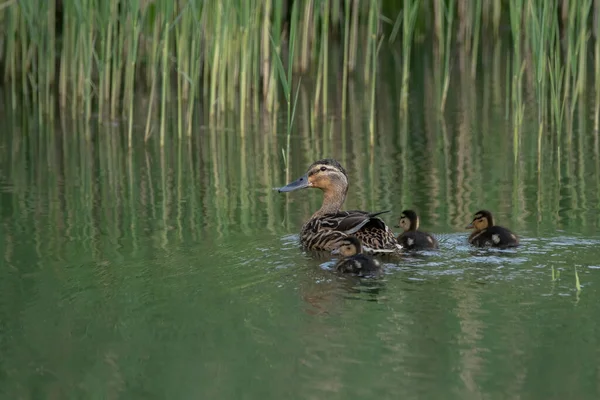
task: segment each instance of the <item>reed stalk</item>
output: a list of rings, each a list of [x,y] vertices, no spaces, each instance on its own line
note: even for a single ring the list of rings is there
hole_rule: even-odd
[[[51,94],[51,88],[54,84],[56,71],[55,70],[56,48],[57,48],[56,41],[56,30],[51,28],[55,26],[56,22],[55,18],[56,14],[56,0],[47,0],[47,11],[46,26],[48,31],[46,47],[47,55],[46,59],[51,61],[47,63],[44,84],[45,96],[44,100],[45,104],[49,105],[53,103],[53,97]],[[48,114],[53,117],[54,113],[51,112]]]
[[[268,96],[270,92],[269,88],[271,87],[272,77],[272,69],[270,59],[271,50],[270,49],[270,43],[271,21],[269,17],[271,13],[272,4],[272,0],[265,0],[263,4],[264,4],[263,18],[262,35],[261,58],[262,68],[262,78],[263,82],[262,89],[263,96],[267,99],[266,103],[268,111],[272,111],[272,106],[269,102]]]
[[[358,40],[359,18],[359,13],[360,5],[359,0],[353,0],[352,7],[352,19],[350,31],[350,37],[349,66],[349,71],[352,72],[355,70],[356,66],[357,56]]]
[[[534,6],[534,2],[529,0],[526,17],[527,22],[526,25],[527,35],[530,39],[530,46],[534,68],[537,101],[538,105],[538,119],[537,148],[537,169],[538,175],[541,174],[542,164],[542,138],[545,127],[547,108],[547,101],[548,97],[547,90],[547,61],[549,54],[554,48],[551,41],[555,38],[557,25],[552,17],[556,12],[556,8],[554,4],[550,2],[544,2],[541,8]]]
[[[246,113],[247,108],[246,101],[248,94],[250,91],[249,67],[251,64],[251,52],[252,48],[250,45],[250,32],[252,28],[251,24],[247,24],[242,27],[241,40],[241,52],[240,79],[239,91],[240,93],[239,99],[240,127],[241,137],[245,137]],[[244,2],[241,8],[242,13],[241,20],[245,22],[250,20],[248,3]]]
[[[513,39],[513,47],[512,86],[513,120],[513,150],[514,160],[516,164],[519,151],[520,131],[524,113],[523,94],[522,84],[524,71],[526,65],[522,53],[522,34],[523,12],[523,0],[510,0],[509,4],[510,12],[510,22]]]
[[[215,36],[213,39],[215,44],[211,47],[212,57],[211,55],[212,61],[210,64],[211,71],[209,80],[210,84],[205,86],[210,86],[210,94],[208,99],[209,103],[209,112],[211,117],[214,117],[218,108],[217,105],[217,80],[220,63],[222,41],[224,28],[223,29],[222,16],[223,11],[221,3],[215,3],[213,6],[214,29]]]
[[[292,23],[289,32],[290,32],[288,48],[288,54],[287,71],[286,73],[282,59],[278,53],[274,53],[273,59],[277,68],[280,81],[283,91],[287,107],[286,142],[285,152],[282,148],[282,153],[286,171],[286,180],[289,180],[290,176],[289,162],[291,145],[291,136],[298,98],[301,81],[297,84],[296,93],[292,103],[293,68],[294,67],[297,25],[296,24],[298,12],[298,5],[295,3],[292,10]],[[274,45],[273,48],[276,51],[278,47]],[[272,42],[275,39],[271,38]]]
[[[347,103],[348,89],[349,65],[350,49],[350,21],[351,0],[345,0],[344,25],[343,62],[342,81],[342,99],[341,101],[342,119],[346,118]]]
[[[473,17],[474,21],[474,27],[472,33],[473,37],[470,50],[471,52],[471,75],[474,79],[476,77],[478,56],[479,52],[479,44],[481,32],[482,18],[482,4],[483,0],[476,0],[476,4]]]
[[[376,114],[375,110],[376,102],[376,81],[378,65],[377,61],[382,43],[383,45],[384,38],[382,37],[376,45],[374,50],[372,53],[372,63],[371,68],[372,74],[371,81],[371,95],[370,108],[369,131],[369,143],[372,152],[375,144],[375,128]]]
[[[594,39],[594,70],[595,92],[594,119],[594,134],[595,142],[598,143],[598,134],[600,127],[600,1],[595,1],[594,4],[593,27],[594,27],[592,32]]]
[[[135,87],[135,74],[137,59],[140,30],[139,20],[141,19],[140,14],[140,0],[132,0],[128,2],[128,18],[126,21],[131,23],[131,28],[127,36],[128,47],[126,63],[129,67],[125,69],[125,94],[127,98],[125,102],[128,113],[128,146],[131,150],[133,142],[134,99]]]
[[[329,87],[328,83],[329,69],[329,38],[330,6],[330,0],[324,0],[323,7],[324,11],[321,19],[322,23],[321,39],[321,43],[323,55],[321,67],[322,67],[322,72],[321,76],[323,81],[322,86],[323,86],[322,97],[322,111],[323,115],[327,115],[328,109],[328,97]]]
[[[378,0],[370,0],[369,5],[368,14],[367,35],[365,57],[364,69],[363,73],[365,82],[368,83],[372,76],[371,70],[372,64],[372,54],[376,52],[377,40],[377,20],[378,16],[377,9],[378,3],[377,5]]]
[[[416,20],[420,4],[420,0],[408,0],[404,2],[404,8],[402,12],[402,28],[403,26],[402,43],[403,54],[402,61],[402,72],[401,105],[401,112],[405,114],[407,112],[410,75],[410,67],[412,46]]]
[[[162,3],[163,6],[161,12],[164,18],[163,27],[162,52],[162,77],[161,108],[160,144],[162,148],[165,143],[165,126],[167,118],[166,105],[169,95],[168,85],[169,83],[170,59],[169,48],[170,40],[170,19],[173,12],[173,3],[166,1]]]
[[[4,78],[5,82],[10,81],[11,104],[13,112],[17,107],[17,60],[18,54],[17,43],[16,39],[18,26],[17,22],[18,20],[18,7],[10,7],[6,6],[7,10],[5,12],[6,33],[7,37],[6,44],[6,49],[4,55],[5,59]]]
[[[450,0],[448,3],[447,8],[444,12],[445,17],[442,24],[444,31],[443,36],[444,40],[440,42],[441,48],[439,51],[439,57],[443,62],[444,67],[443,70],[443,86],[441,95],[440,106],[441,110],[444,111],[450,82],[450,48],[452,41],[452,33],[455,9],[455,0]]]
[[[550,84],[550,97],[551,111],[553,126],[558,138],[558,142],[560,143],[560,137],[562,132],[564,115],[566,104],[566,97],[563,96],[565,79],[565,66],[561,62],[560,57],[556,57],[548,61],[548,68]],[[561,46],[557,42],[556,47]]]
[[[179,14],[177,18],[179,21],[175,26],[176,59],[177,67],[177,78],[176,83],[177,97],[177,131],[178,139],[183,138],[184,125],[183,116],[184,104],[187,99],[189,88],[189,59],[190,51],[186,48],[188,40],[190,36],[191,22],[191,14],[188,9],[189,3],[178,10]]]
[[[29,88],[27,76],[28,72],[28,67],[29,61],[27,55],[29,51],[28,41],[29,37],[24,37],[21,41],[21,75],[21,88],[22,94],[25,99],[29,99]],[[19,25],[19,30],[26,30],[26,25],[25,20],[21,11],[18,15]]]
[[[201,31],[200,26],[206,17],[205,13],[201,13],[195,2],[190,2],[190,11],[192,15],[200,17],[192,19],[192,39],[190,44],[189,69],[190,72],[189,77],[189,91],[187,99],[188,101],[188,107],[187,111],[186,134],[189,138],[192,134],[192,126],[196,96],[196,91],[200,81],[201,65],[201,55],[199,47],[203,35]]]
[[[146,126],[144,140],[145,142],[149,139],[152,132],[151,128],[152,116],[152,111],[156,95],[157,75],[157,64],[159,40],[158,41],[160,30],[159,28],[160,24],[160,19],[156,17],[153,22],[154,27],[151,45],[150,58],[149,65],[150,63],[150,71],[151,87],[149,96],[147,117],[146,120]]]

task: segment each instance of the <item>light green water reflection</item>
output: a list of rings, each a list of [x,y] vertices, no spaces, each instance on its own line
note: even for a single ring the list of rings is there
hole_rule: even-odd
[[[238,136],[236,115],[210,127],[201,119],[192,140],[170,142],[162,151],[153,140],[127,153],[121,124],[92,125],[93,141],[81,138],[82,123],[68,121],[39,125],[34,110],[4,111],[0,144],[0,398],[303,398],[457,398],[559,398],[596,399],[600,394],[598,302],[600,176],[597,143],[586,109],[575,112],[571,131],[559,136],[547,129],[539,153],[536,118],[526,118],[515,157],[512,120],[506,118],[503,86],[495,79],[505,73],[491,69],[474,80],[457,72],[443,117],[436,111],[431,66],[427,61],[415,76],[409,114],[399,112],[397,84],[390,73],[378,88],[375,146],[369,147],[368,104],[360,87],[350,86],[351,114],[343,121],[334,108],[327,118],[312,114],[310,86],[302,86],[288,173],[281,158],[285,129],[272,125],[273,116],[257,115],[247,123],[245,137]],[[302,173],[311,161],[323,155],[340,159],[352,181],[346,207],[374,210],[392,209],[385,219],[392,225],[403,207],[413,207],[420,211],[423,228],[439,235],[441,251],[387,264],[384,280],[362,281],[334,276],[329,260],[315,259],[299,250],[297,234],[303,221],[320,205],[320,193],[308,190],[281,196],[271,189]],[[498,222],[511,227],[524,238],[520,249],[508,252],[477,251],[467,247],[464,228],[474,210],[485,207],[495,212]],[[575,267],[584,288],[575,291]],[[560,279],[552,283],[552,268],[561,272]]]

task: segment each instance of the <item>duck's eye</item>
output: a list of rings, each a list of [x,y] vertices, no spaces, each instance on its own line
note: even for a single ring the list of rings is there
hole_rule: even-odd
[[[326,171],[327,169],[327,168],[323,166],[319,169],[322,171]]]

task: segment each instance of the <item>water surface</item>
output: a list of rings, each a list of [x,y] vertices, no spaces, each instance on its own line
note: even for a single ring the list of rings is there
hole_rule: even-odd
[[[312,123],[311,88],[302,88],[287,174],[281,155],[287,141],[281,124],[273,128],[271,115],[254,115],[241,135],[235,115],[216,127],[199,118],[194,138],[169,141],[163,150],[154,139],[146,144],[138,140],[130,153],[121,137],[126,124],[91,124],[92,140],[85,140],[82,121],[39,122],[35,110],[3,108],[0,162],[0,398],[48,398],[202,398],[241,399],[296,398],[557,399],[562,398],[595,399],[600,396],[600,309],[599,164],[597,138],[591,131],[590,112],[577,112],[570,131],[560,136],[547,129],[539,153],[534,104],[530,107],[515,151],[512,121],[505,116],[504,88],[487,75],[471,80],[461,75],[453,82],[446,112],[441,116],[432,102],[427,65],[416,75],[408,113],[400,113],[394,79],[380,86],[373,146],[369,132],[369,107],[359,86],[350,92],[352,111],[344,121],[336,110]],[[360,280],[333,274],[331,258],[317,258],[299,249],[299,227],[320,204],[321,194],[313,189],[281,195],[272,189],[302,174],[311,161],[325,156],[338,158],[349,173],[351,185],[346,204],[347,209],[394,210],[384,217],[393,226],[403,207],[420,211],[422,228],[437,234],[441,249],[386,263],[382,279]],[[493,209],[498,222],[522,236],[522,247],[511,251],[474,250],[467,245],[465,226],[478,208]],[[143,116],[138,133],[143,136]]]

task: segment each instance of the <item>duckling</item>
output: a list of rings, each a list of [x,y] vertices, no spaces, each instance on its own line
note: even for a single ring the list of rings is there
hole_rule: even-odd
[[[278,189],[279,192],[289,192],[306,188],[316,188],[322,190],[324,195],[322,205],[301,228],[300,239],[303,247],[308,250],[329,251],[338,248],[342,240],[351,235],[355,236],[360,239],[366,252],[395,253],[401,249],[393,232],[378,215],[389,211],[377,212],[370,212],[357,210],[343,211],[341,209],[348,191],[349,181],[345,169],[335,159],[321,159],[310,165],[306,174],[285,186]]]
[[[517,236],[508,229],[494,224],[494,220],[491,212],[486,210],[481,210],[474,214],[473,220],[465,229],[474,229],[468,240],[470,244],[479,247],[489,247],[502,248],[515,247],[519,245],[519,240]]]
[[[439,248],[437,240],[430,234],[419,230],[419,216],[412,210],[403,210],[397,227],[401,228],[405,231],[397,237],[398,243],[403,246],[404,249],[410,250],[433,249]]]
[[[336,263],[335,267],[336,271],[344,273],[353,273],[362,276],[379,272],[381,268],[380,262],[367,255],[362,253],[362,245],[360,240],[354,236],[349,236],[341,240],[338,248],[332,251],[333,254],[339,254],[343,257]]]

